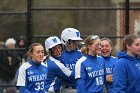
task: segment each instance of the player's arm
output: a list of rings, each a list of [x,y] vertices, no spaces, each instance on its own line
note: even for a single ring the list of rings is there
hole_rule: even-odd
[[[127,73],[126,75],[127,71],[125,70],[125,66],[124,62],[118,62],[120,63],[116,63],[113,69],[113,93],[126,93],[126,89],[127,79]]]
[[[87,92],[85,86],[85,79],[86,77],[85,72],[86,74],[84,66],[80,63],[82,62],[77,62],[75,68],[75,75],[76,83],[76,87],[77,93],[86,93]]]
[[[81,78],[77,78],[79,79],[76,79],[76,85],[77,93],[86,93],[85,84],[85,80]]]
[[[23,68],[26,66],[21,66],[18,71],[17,84],[16,85],[19,89],[20,93],[32,93],[27,89],[26,82],[26,68]]]
[[[55,72],[57,76],[63,79],[74,80],[75,76],[73,72],[72,74],[72,70],[71,72],[66,66],[65,68],[64,64],[60,63],[55,64],[57,65],[56,69],[57,67],[57,72]]]
[[[57,60],[52,57],[50,57],[50,60],[54,62],[54,65],[51,65],[54,67],[51,68],[51,72],[58,77],[60,77],[62,79],[69,79],[67,78],[71,79],[74,79],[75,76],[73,72],[72,74],[72,70],[71,72],[67,67],[65,67],[63,63],[62,63],[58,60]]]

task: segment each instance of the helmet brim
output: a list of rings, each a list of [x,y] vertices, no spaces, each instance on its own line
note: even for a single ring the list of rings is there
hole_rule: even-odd
[[[70,40],[82,40],[82,38],[78,37],[76,38],[70,38]]]

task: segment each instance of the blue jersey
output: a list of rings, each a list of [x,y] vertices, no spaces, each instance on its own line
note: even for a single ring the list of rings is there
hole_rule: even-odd
[[[77,60],[81,58],[83,54],[78,50],[74,50],[70,51],[64,50],[63,54],[62,55],[64,59],[64,65],[69,69],[74,72],[75,75],[75,68],[76,62],[79,61]],[[67,81],[65,81],[65,85],[66,87],[73,86],[71,87],[76,87],[76,84],[75,79],[73,82]]]
[[[21,89],[23,90],[20,90],[20,93],[45,93],[45,84],[47,77],[47,75],[48,71],[46,66],[44,66],[46,65],[42,63],[40,64],[33,62],[35,61],[30,60],[30,61],[23,64],[19,69],[17,81],[16,87],[17,86]]]
[[[72,73],[69,69],[64,66],[64,64],[63,64],[59,61],[64,61],[62,59],[58,57],[59,58],[56,58],[51,56],[46,60],[46,64],[48,68],[48,72],[47,85],[46,87],[47,91],[52,92],[54,92],[60,89],[62,85],[61,83],[62,81],[61,82],[62,79],[71,80],[73,81],[74,79],[74,74],[72,74]]]
[[[78,60],[76,64],[75,71],[76,85],[77,93],[103,93],[104,91],[104,59],[102,57],[98,56],[92,56],[87,54],[87,55],[84,56]]]
[[[101,56],[103,57],[105,61],[104,60],[105,68],[105,75],[112,75],[113,73],[113,67],[115,63],[117,60],[117,58],[112,56],[106,57]],[[111,82],[106,82],[107,87],[108,91],[108,93],[112,93],[113,85]]]
[[[140,60],[138,60],[135,58],[131,56],[130,56],[123,52],[120,52],[117,54],[118,58],[117,62],[115,64],[113,71],[113,93],[140,93]]]

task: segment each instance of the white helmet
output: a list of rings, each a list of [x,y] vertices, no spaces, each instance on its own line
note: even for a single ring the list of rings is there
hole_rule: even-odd
[[[73,28],[67,28],[63,30],[61,34],[61,40],[64,45],[67,44],[68,40],[82,40],[80,37],[80,33],[77,29]]]
[[[62,43],[58,37],[56,36],[52,36],[48,38],[45,40],[45,48],[48,53],[49,51],[49,49],[57,45],[62,44]]]

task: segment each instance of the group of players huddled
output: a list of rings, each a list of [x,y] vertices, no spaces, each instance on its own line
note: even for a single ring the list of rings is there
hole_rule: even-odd
[[[45,40],[45,51],[43,45],[39,43],[35,43],[31,44],[29,48],[27,53],[28,61],[21,65],[18,71],[17,83],[16,85],[18,88],[20,93],[106,93],[140,93],[140,38],[135,35],[126,35],[123,40],[123,49],[116,54],[116,58],[112,56],[113,45],[110,39],[105,37],[101,38],[97,35],[91,35],[87,36],[84,40],[80,37],[80,33],[77,29],[73,28],[67,28],[62,31],[60,40],[58,36],[51,36]],[[44,52],[47,52],[47,55],[44,55]],[[78,46],[81,41],[82,45]]]

